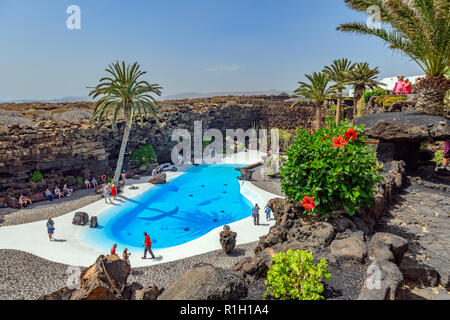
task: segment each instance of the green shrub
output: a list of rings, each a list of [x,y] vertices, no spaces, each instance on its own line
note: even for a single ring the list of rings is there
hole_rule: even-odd
[[[76,183],[79,185],[82,185],[84,181],[84,179],[83,178],[78,176],[76,179]]]
[[[30,181],[36,183],[42,180],[43,179],[43,175],[42,174],[39,170],[36,170],[32,172],[30,177]]]
[[[315,206],[309,212],[310,214],[318,212],[324,215],[330,214],[335,210],[345,209],[350,215],[354,215],[356,211],[371,204],[371,199],[376,183],[381,181],[380,173],[381,169],[377,165],[376,153],[365,143],[367,137],[363,135],[363,126],[357,127],[352,127],[345,121],[336,126],[332,121],[328,121],[329,127],[322,128],[311,134],[307,129],[297,129],[297,138],[291,148],[287,150],[287,159],[282,162],[281,174],[282,178],[281,183],[283,191],[287,197],[299,203],[307,197],[312,198]],[[356,136],[355,140],[350,136],[351,132]]]
[[[378,87],[372,90],[368,90],[363,93],[362,98],[363,98],[365,103],[368,103],[371,97],[378,96],[384,96],[389,94],[390,93],[386,90]]]
[[[444,156],[444,150],[439,150],[435,152],[435,156],[433,160],[431,160],[437,164],[437,165],[441,165],[443,164]]]
[[[140,166],[153,163],[157,160],[157,157],[152,145],[148,144],[148,145],[138,148],[131,153],[130,160],[132,164],[136,166]]]
[[[382,107],[386,109],[388,108],[394,103],[398,101],[401,101],[406,100],[407,97],[405,96],[381,96],[377,98],[376,97],[375,102],[378,104],[384,106]]]
[[[106,183],[112,183],[113,182],[113,178],[108,178],[106,181]]]
[[[290,248],[286,253],[281,252],[273,257],[273,263],[267,274],[267,279],[264,284],[269,285],[265,294],[266,299],[269,295],[277,299],[284,300],[317,300],[324,299],[322,295],[324,287],[321,281],[330,279],[331,275],[328,271],[327,262],[324,258],[316,265],[313,261],[313,256],[311,252],[297,250],[293,252]]]

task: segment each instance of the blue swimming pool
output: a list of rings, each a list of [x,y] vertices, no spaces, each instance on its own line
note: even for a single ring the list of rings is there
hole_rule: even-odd
[[[155,187],[133,199],[127,199],[98,217],[99,229],[84,230],[82,238],[92,246],[104,251],[116,243],[123,247],[134,249],[141,248],[144,240],[143,232],[147,232],[152,240],[153,248],[160,249],[180,245],[200,237],[220,226],[241,220],[250,216],[252,203],[240,193],[239,172],[234,169],[240,165],[203,165],[192,167],[184,174],[172,180],[169,184]]]

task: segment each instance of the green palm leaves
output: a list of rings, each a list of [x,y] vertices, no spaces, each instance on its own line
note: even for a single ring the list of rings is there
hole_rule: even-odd
[[[119,153],[113,182],[117,185],[122,169],[126,149],[132,125],[138,115],[141,125],[150,112],[157,120],[157,100],[151,95],[154,94],[160,97],[162,88],[155,84],[150,84],[140,78],[147,73],[140,70],[140,66],[136,63],[129,65],[117,62],[107,67],[106,71],[110,75],[100,79],[100,83],[88,94],[95,99],[99,97],[101,98],[95,103],[95,107],[91,121],[97,120],[100,121],[105,118],[109,118],[111,114],[114,127],[116,127],[118,116],[122,114],[125,124],[121,147]]]
[[[323,71],[328,77],[331,81],[335,83],[335,86],[337,90],[337,94],[336,119],[336,125],[338,125],[341,120],[341,106],[342,92],[345,88],[345,87],[349,82],[348,72],[354,69],[355,65],[350,61],[346,58],[341,58],[343,59],[334,60],[330,66],[326,66]]]
[[[117,62],[109,66],[105,71],[109,73],[110,77],[105,77],[101,79],[99,85],[92,90],[89,95],[94,98],[101,97],[96,103],[92,119],[100,121],[105,118],[109,118],[111,112],[113,116],[113,124],[117,122],[118,115],[122,113],[123,117],[130,126],[137,114],[141,122],[151,114],[157,119],[157,104],[156,99],[151,95],[154,94],[160,97],[162,88],[155,84],[150,84],[140,78],[147,73],[140,70],[140,66],[136,63],[132,65],[127,65],[123,62],[121,63]]]
[[[337,29],[342,31],[353,32],[377,37],[385,41],[391,49],[398,50],[411,57],[424,71],[428,77],[442,77],[449,70],[450,56],[450,1],[446,0],[344,0],[349,7],[358,11],[367,13],[370,8],[374,6],[379,9],[381,22],[384,24],[384,28],[377,29],[369,27],[366,23],[350,23],[340,25]]]
[[[318,105],[316,109],[316,117],[317,127],[321,127],[323,124],[323,112],[325,105],[325,101],[331,97],[336,91],[336,86],[329,86],[330,80],[328,76],[324,73],[320,72],[318,73],[314,72],[313,74],[306,74],[305,76],[309,82],[299,82],[299,86],[294,92],[295,97],[304,97],[317,102]],[[297,104],[301,100],[294,102],[293,106]]]
[[[329,86],[330,80],[328,76],[324,73],[320,72],[315,72],[312,74],[306,74],[305,76],[309,82],[299,82],[299,87],[294,91],[294,95],[298,97],[304,97],[312,100],[317,102],[321,105],[336,92],[336,86]]]

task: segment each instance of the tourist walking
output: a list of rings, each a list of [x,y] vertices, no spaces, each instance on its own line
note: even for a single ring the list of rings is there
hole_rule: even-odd
[[[271,210],[268,204],[267,203],[265,207],[266,219],[268,221],[270,221],[271,217]]]
[[[145,240],[144,245],[143,245],[145,248],[144,253],[144,257],[143,255],[142,259],[146,259],[147,252],[149,252],[153,260],[155,257],[151,249],[151,245],[152,245],[150,237],[146,232],[144,232]]]
[[[103,194],[105,199],[105,203],[109,203],[107,201],[109,198],[110,203],[113,204],[111,197],[111,195],[110,191],[109,186],[104,186],[103,189]]]
[[[116,253],[117,245],[118,244],[114,244],[110,251],[110,255],[118,255]]]
[[[254,222],[255,225],[259,225],[259,211],[260,209],[258,203],[256,203],[252,210],[252,215]]]
[[[55,225],[53,220],[51,219],[53,218],[49,218],[47,221],[46,225],[48,233],[49,240],[51,241],[53,240],[53,236],[55,229]]]
[[[117,189],[115,185],[116,184],[112,184],[111,189],[111,195],[113,198],[113,200],[116,200]]]

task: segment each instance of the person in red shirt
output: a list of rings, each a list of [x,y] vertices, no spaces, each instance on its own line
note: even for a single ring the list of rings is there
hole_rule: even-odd
[[[114,244],[112,248],[111,249],[110,254],[112,255],[116,255],[116,252],[117,244]]]
[[[412,90],[412,83],[408,80],[410,79],[406,79],[405,81],[405,85],[403,90],[402,93],[405,94],[411,94]]]
[[[155,257],[151,249],[151,240],[149,235],[145,232],[144,231],[145,241],[145,242],[143,246],[145,247],[144,253],[144,257],[142,257],[142,259],[146,259],[146,255],[148,251],[152,257],[151,259],[154,259]]]
[[[112,184],[111,189],[111,195],[113,198],[113,200],[116,200],[117,189],[115,185],[116,184]]]

